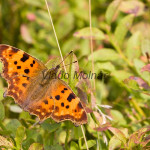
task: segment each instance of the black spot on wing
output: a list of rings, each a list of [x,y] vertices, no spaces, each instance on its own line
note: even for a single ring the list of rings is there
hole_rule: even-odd
[[[61,103],[61,106],[64,107],[64,103]]]
[[[80,101],[78,104],[78,106],[81,110],[83,107]]]
[[[14,64],[17,65],[17,61],[14,61]]]
[[[17,69],[21,69],[21,66],[17,66]]]
[[[29,69],[25,69],[24,71],[27,75],[29,73]]]
[[[61,93],[64,93],[64,90],[62,90]]]
[[[30,64],[31,67],[33,67],[33,64]]]
[[[13,53],[17,53],[19,50],[16,48],[12,47],[12,51]]]
[[[67,105],[66,107],[68,110],[69,106],[69,105]]]
[[[29,59],[29,55],[25,53],[24,53],[22,58],[20,59],[23,63],[24,62]]]
[[[44,100],[44,103],[47,104],[48,104],[48,100]]]
[[[74,93],[70,93],[70,94],[67,99],[69,102],[73,101],[71,100],[76,98],[74,97],[76,97]]]
[[[57,100],[61,99],[60,98],[60,95],[56,95],[55,98]]]
[[[22,86],[25,87],[28,85],[25,83],[23,83]]]
[[[69,90],[66,88],[64,88],[64,90]]]

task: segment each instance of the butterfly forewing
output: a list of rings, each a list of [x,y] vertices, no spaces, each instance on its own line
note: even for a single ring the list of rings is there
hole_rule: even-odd
[[[3,63],[4,67],[3,68],[2,78],[3,77],[7,80],[8,84],[8,89],[5,95],[8,95],[14,98],[16,103],[17,103],[21,106],[23,106],[26,96],[26,91],[30,85],[31,81],[32,78],[38,76],[40,72],[46,68],[43,63],[40,62],[40,61],[21,50],[13,47],[11,46],[5,45],[1,44],[3,45],[0,45],[0,59]]]

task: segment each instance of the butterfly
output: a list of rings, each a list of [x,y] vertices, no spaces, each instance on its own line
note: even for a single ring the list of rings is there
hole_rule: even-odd
[[[49,69],[40,61],[21,50],[11,46],[3,44],[0,44],[0,60],[3,64],[3,70],[2,77],[7,80],[8,84],[8,88],[4,94],[4,96],[9,96],[13,98],[17,104],[19,104],[22,109],[29,112],[29,113],[37,116],[42,123],[46,118],[51,118],[58,123],[62,121],[69,120],[73,122],[77,126],[87,123],[87,114],[80,100],[74,93],[68,85],[62,80],[54,77],[61,65],[57,65],[56,67]]]

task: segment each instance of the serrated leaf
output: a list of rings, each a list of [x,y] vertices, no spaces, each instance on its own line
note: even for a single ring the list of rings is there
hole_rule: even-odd
[[[0,102],[0,121],[2,121],[4,119],[5,115],[5,110],[2,102]]]
[[[23,148],[22,147],[22,142],[24,138],[25,132],[25,130],[23,126],[19,126],[21,127],[18,127],[16,134],[15,140],[16,142],[16,147],[19,149]]]
[[[87,142],[88,148],[90,148],[94,146],[95,144],[96,146],[96,141],[94,140],[90,140],[88,141]],[[83,149],[87,149],[85,142],[84,145],[80,148]]]
[[[120,21],[115,30],[115,34],[114,32],[116,42],[121,46],[127,33],[129,30],[131,28],[134,17],[133,15],[129,15],[127,16],[120,20]]]
[[[108,24],[110,24],[113,20],[114,17],[118,11],[118,8],[122,0],[114,0],[114,1],[110,3],[106,11],[105,17]]]
[[[74,36],[80,38],[90,39],[91,35],[93,39],[97,40],[101,40],[105,39],[105,36],[103,32],[97,28],[92,28],[92,32],[91,32],[89,27],[85,27],[87,28],[84,28],[74,33]]]
[[[43,146],[39,143],[33,143],[29,148],[29,150],[43,150]]]
[[[121,141],[125,144],[126,144],[126,138],[123,132],[120,130],[116,128],[112,127],[108,127],[109,130]]]
[[[118,59],[121,57],[119,55],[115,50],[107,48],[103,48],[101,49],[100,49],[96,51],[94,51],[93,55],[94,61],[102,61],[100,62],[105,61],[113,61]],[[88,59],[91,60],[92,60],[92,55],[93,54],[89,55]]]

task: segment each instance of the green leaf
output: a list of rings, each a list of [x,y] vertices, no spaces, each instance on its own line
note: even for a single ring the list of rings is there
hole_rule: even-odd
[[[141,69],[145,66],[145,63],[139,59],[134,59],[134,65],[136,69],[136,70],[141,77],[146,81],[149,83],[150,83],[150,79],[149,81],[150,78],[150,76],[149,72],[144,72],[146,71],[142,72],[141,73]]]
[[[16,134],[17,128],[22,125],[21,124],[17,119],[11,119],[6,125],[7,130],[11,131],[14,137]]]
[[[2,121],[4,119],[5,115],[5,110],[2,102],[0,102],[0,121]]]
[[[115,136],[114,136],[110,139],[109,144],[109,150],[115,150],[116,148],[120,148],[121,146],[121,141]]]
[[[72,141],[70,145],[70,150],[79,150],[79,147],[77,143],[73,141]]]
[[[120,58],[120,57],[116,51],[112,49],[107,48],[104,48],[100,49],[96,51],[94,51],[93,55],[94,61],[114,61]],[[92,55],[93,54],[89,55],[88,59],[91,60],[92,60]]]
[[[141,48],[142,52],[145,57],[147,52],[149,55],[150,53],[150,38],[144,38],[142,39]]]
[[[43,150],[43,146],[39,143],[33,143],[29,148],[29,150]]]
[[[111,110],[110,112],[114,122],[118,125],[126,125],[127,122],[126,121],[124,117],[120,111],[116,110]]]
[[[62,124],[55,123],[51,124],[47,122],[45,122],[41,124],[41,126],[43,129],[48,131],[49,132],[53,132],[57,130],[61,125]]]
[[[118,8],[122,0],[116,0],[112,2],[111,2],[107,8],[105,16],[106,20],[108,24],[112,24],[110,23],[112,22],[115,15],[118,11]]]
[[[90,148],[96,145],[96,140],[91,140],[87,141],[88,148]],[[86,146],[85,142],[84,145],[80,148],[83,149],[87,149]]]
[[[57,144],[56,145],[44,147],[46,148],[43,150],[63,150],[63,147]]]
[[[130,88],[134,90],[140,90],[140,88],[137,82],[137,81],[129,79],[125,79],[124,83]]]
[[[87,28],[84,28],[80,30],[79,31],[74,33],[74,36],[80,38],[90,39],[91,35],[93,39],[97,40],[101,40],[105,39],[105,36],[103,32],[97,28],[92,28],[92,32],[91,34],[90,27],[85,27]]]
[[[112,127],[108,127],[108,128],[118,139],[124,143],[125,146],[126,143],[126,138],[123,132],[120,130],[116,128]]]
[[[138,30],[138,32],[134,33],[129,39],[127,43],[126,54],[129,60],[132,61],[133,61],[134,58],[136,58],[140,57],[141,53],[140,47],[141,45],[141,34]]]
[[[115,71],[115,69],[114,65],[110,62],[96,62],[95,67],[95,72],[98,73],[102,71],[102,72],[106,73],[110,73],[114,71]]]
[[[134,17],[133,15],[129,15],[127,16],[122,19],[121,20],[117,26],[115,30],[115,34],[114,32],[116,42],[121,46],[127,33],[129,30],[131,28]]]
[[[67,34],[69,34],[72,29],[73,29],[74,25],[74,17],[72,13],[70,12],[65,14],[61,16],[59,16],[59,17],[56,24],[55,25],[55,30],[56,28],[58,38],[60,39],[64,38]],[[67,18],[67,22],[66,20]]]
[[[123,81],[133,75],[134,74],[132,74],[129,72],[122,70],[118,70],[113,72],[112,71],[112,76],[113,76],[117,79],[115,80],[122,81]]]
[[[22,142],[24,138],[25,134],[25,130],[23,126],[19,126],[21,127],[18,127],[16,134],[15,141],[16,141],[16,145],[17,149],[21,149],[22,147]]]
[[[135,16],[139,16],[143,14],[144,12],[145,14],[145,7],[144,3],[141,2],[136,0],[125,0],[127,1],[122,1],[121,6],[120,4],[119,10],[125,13],[134,14]]]

